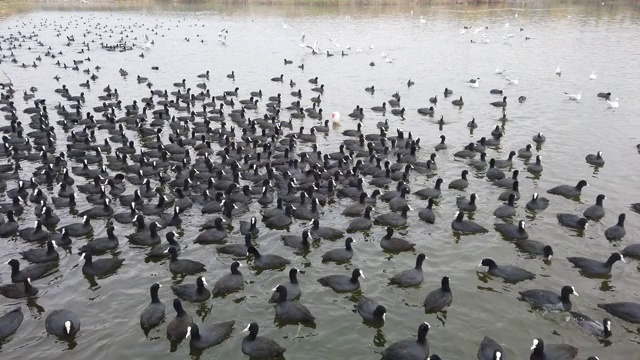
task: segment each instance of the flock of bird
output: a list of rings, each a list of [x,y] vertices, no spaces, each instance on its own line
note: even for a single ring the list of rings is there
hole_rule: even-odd
[[[357,312],[368,326],[384,327],[387,310],[383,303],[361,292],[362,280],[426,293],[422,305],[426,314],[455,311],[452,288],[457,280],[442,276],[438,286],[423,288],[424,229],[447,221],[456,237],[492,231],[468,217],[477,210],[475,187],[492,186],[505,190],[498,197],[493,229],[518,250],[540,259],[564,258],[586,277],[610,278],[613,265],[625,257],[640,258],[640,243],[594,259],[559,254],[545,241],[530,239],[524,220],[516,219],[520,208],[543,213],[558,198],[580,199],[586,180],[548,189],[548,197],[521,189],[520,172],[543,173],[541,157],[545,134],[533,134],[532,142],[503,159],[490,158],[505,134],[499,124],[489,135],[459,148],[450,147],[444,134],[434,148],[401,129],[392,130],[389,120],[378,122],[375,131],[369,133],[371,113],[407,117],[398,92],[380,106],[365,108],[357,105],[345,121],[337,111],[327,119],[320,106],[325,91],[333,91],[314,76],[300,86],[290,79],[291,93],[263,94],[262,90],[246,91],[237,87],[214,94],[209,70],[192,79],[181,79],[168,88],[154,88],[149,77],[132,77],[121,67],[116,75],[149,87],[149,97],[133,100],[110,85],[96,90],[97,71],[117,71],[106,63],[92,67],[101,52],[153,49],[155,43],[145,36],[143,46],[127,38],[131,28],[95,24],[89,17],[82,42],[76,41],[68,23],[40,23],[38,31],[56,31],[63,42],[45,44],[34,31],[28,33],[18,27],[9,28],[10,34],[0,36],[3,69],[8,77],[16,66],[28,67],[32,57],[34,75],[41,63],[84,74],[86,80],[73,85],[56,76],[61,85],[52,93],[41,96],[33,85],[2,82],[0,104],[3,113],[0,188],[8,202],[0,204],[0,236],[34,245],[32,249],[16,253],[14,242],[3,241],[3,254],[15,254],[7,261],[11,282],[0,286],[0,295],[12,300],[38,297],[40,283],[59,270],[60,256],[78,256],[84,276],[95,280],[117,275],[121,267],[135,267],[142,254],[184,281],[171,285],[173,313],[167,314],[159,293],[161,283],[149,280],[150,303],[138,317],[145,333],[162,326],[172,344],[188,338],[191,349],[203,350],[226,341],[235,332],[235,320],[199,325],[182,303],[203,303],[241,292],[250,285],[241,269],[261,270],[252,277],[256,281],[288,268],[289,280],[276,287],[270,299],[275,312],[248,324],[239,349],[251,358],[277,358],[287,349],[269,337],[259,336],[259,323],[266,324],[274,315],[279,323],[314,327],[318,314],[304,305],[304,290],[314,276],[311,268],[301,282],[294,263],[310,251],[323,251],[323,266],[348,265],[347,272],[336,266],[334,275],[316,278],[318,284],[337,293],[356,293]],[[572,310],[571,296],[579,296],[574,286],[537,289],[524,285],[518,298],[541,312],[565,312],[587,336],[611,338],[611,319],[600,320]],[[380,274],[365,275],[358,266],[358,245],[358,237],[378,226],[387,232],[377,243],[381,254],[411,253],[412,266],[387,278]],[[414,335],[389,345],[380,354],[386,359],[443,359],[431,351],[427,336],[432,326],[416,320]],[[60,309],[48,312],[44,326],[49,334],[68,341],[81,332],[81,309]],[[581,213],[557,213],[558,224],[579,233],[605,216],[604,194]],[[488,275],[515,284],[536,278],[537,273],[487,257],[479,262]],[[230,264],[230,272],[209,285],[204,275],[211,264],[194,261],[181,253],[187,246],[192,251],[209,251]],[[574,359],[580,350],[568,344],[550,344],[537,337],[532,343],[530,359]],[[614,302],[592,304],[624,322],[640,323],[640,302]],[[456,180],[438,177],[438,154],[449,151],[468,166]],[[24,317],[20,306],[0,315],[0,341],[19,330]],[[479,344],[478,359],[505,360],[505,351],[499,342],[485,336]],[[198,217],[201,228],[195,239],[179,239],[184,216]],[[624,212],[602,235],[610,241],[620,241],[626,236]],[[282,255],[261,251],[266,231],[278,231]],[[455,94],[447,87],[440,98],[432,96],[430,107],[420,108],[415,116],[433,117],[444,99]],[[318,137],[328,133],[343,137],[338,149],[321,149],[315,144]],[[342,227],[324,226],[326,208],[341,205]],[[437,216],[436,207],[453,200],[459,210],[452,220]],[[410,216],[421,220],[406,238],[395,235],[397,229],[406,229]],[[602,167],[606,164],[601,152],[585,156],[588,166]],[[504,111],[509,106],[502,90],[489,91],[503,99],[486,104]],[[483,172],[487,183],[467,179],[471,171]],[[308,224],[301,233],[285,232],[295,222]],[[124,259],[115,253],[127,246],[137,255]],[[70,67],[58,59],[71,52],[74,59]],[[617,108],[608,91],[596,95]],[[302,46],[319,54],[318,44],[306,45],[302,37]],[[472,88],[480,88],[480,77],[466,82]],[[283,74],[269,79],[287,86]],[[105,227],[107,236],[95,238],[91,235]],[[464,106],[462,95],[450,102],[455,106]],[[120,40],[97,34],[108,29]],[[470,130],[479,127],[474,118],[466,125]],[[302,97],[307,90],[315,95],[307,102]],[[217,36],[224,42],[229,31],[225,29]],[[426,178],[433,186],[416,188]],[[518,85],[518,77],[507,80],[510,85]],[[640,212],[640,204],[631,204],[632,211]],[[571,99],[580,100],[581,94],[567,94]],[[300,125],[308,119],[315,123],[309,127]],[[233,71],[225,76],[231,81],[237,76]],[[327,303],[334,295],[326,293]]]

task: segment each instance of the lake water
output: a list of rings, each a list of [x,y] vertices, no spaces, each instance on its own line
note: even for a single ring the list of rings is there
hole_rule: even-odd
[[[419,322],[430,322],[430,350],[445,359],[473,359],[485,334],[502,343],[510,359],[527,359],[532,338],[539,337],[550,343],[568,343],[580,348],[579,359],[594,355],[604,359],[638,359],[639,328],[613,317],[613,337],[605,344],[585,335],[562,315],[542,314],[517,299],[519,291],[538,287],[558,291],[562,285],[573,285],[581,296],[573,299],[574,309],[600,320],[606,315],[595,304],[614,301],[640,301],[640,275],[637,261],[615,264],[610,280],[586,279],[565,258],[571,255],[600,259],[638,239],[638,215],[629,210],[629,203],[640,201],[639,180],[640,156],[636,150],[640,135],[639,111],[640,7],[632,4],[581,2],[560,5],[537,2],[495,7],[447,6],[419,7],[321,7],[181,5],[148,6],[126,5],[5,7],[0,15],[0,35],[31,34],[36,24],[40,41],[65,54],[56,58],[69,65],[76,59],[92,58],[79,69],[91,68],[99,77],[86,92],[88,108],[102,104],[97,99],[106,85],[118,89],[124,104],[148,95],[147,87],[136,82],[136,75],[149,77],[154,89],[169,89],[184,78],[195,92],[196,75],[210,70],[209,89],[216,95],[239,86],[240,99],[259,89],[268,95],[283,94],[283,104],[293,101],[288,83],[292,78],[303,92],[302,103],[308,107],[313,93],[307,79],[317,76],[326,89],[321,104],[327,119],[334,110],[342,114],[342,126],[317,139],[320,148],[334,151],[342,140],[341,131],[357,125],[345,116],[358,104],[367,109],[362,131],[375,134],[377,122],[389,118],[391,130],[399,127],[421,139],[420,159],[426,159],[444,133],[450,150],[438,153],[438,176],[450,182],[469,166],[453,159],[453,152],[491,132],[502,112],[488,104],[501,98],[488,92],[499,87],[510,98],[501,149],[488,152],[487,158],[507,158],[509,151],[524,147],[538,131],[548,138],[540,150],[545,171],[537,178],[526,172],[526,163],[516,160],[514,168],[521,169],[521,199],[515,219],[527,219],[530,238],[553,245],[555,256],[551,264],[522,255],[494,231],[484,235],[455,238],[450,227],[456,196],[476,192],[481,200],[473,219],[493,229],[493,210],[501,203],[496,198],[502,190],[488,185],[482,173],[473,174],[468,192],[446,191],[436,210],[437,224],[427,225],[410,212],[409,225],[398,233],[417,243],[417,252],[391,255],[382,252],[379,243],[385,228],[375,225],[367,235],[356,234],[355,257],[348,265],[322,264],[321,254],[344,243],[324,241],[303,258],[281,244],[279,231],[263,229],[258,239],[261,252],[282,254],[301,270],[302,301],[318,319],[316,328],[275,327],[273,307],[266,302],[273,287],[286,279],[286,271],[257,273],[241,267],[247,281],[243,292],[202,304],[182,303],[198,323],[237,320],[232,338],[200,355],[202,359],[241,358],[242,328],[252,321],[260,323],[260,335],[271,337],[287,348],[287,359],[377,359],[384,348],[394,342],[415,335]],[[166,322],[146,337],[139,326],[139,315],[148,303],[148,287],[154,282],[161,283],[160,297],[167,307],[167,320],[173,318],[171,284],[182,281],[171,276],[167,262],[144,262],[144,249],[131,248],[124,238],[134,227],[117,225],[123,267],[114,275],[91,284],[82,274],[76,249],[86,240],[76,240],[73,253],[61,255],[59,272],[38,282],[40,296],[25,302],[0,298],[0,314],[20,303],[26,318],[18,332],[0,348],[2,359],[130,358],[184,359],[190,352],[186,340],[172,353],[165,334]],[[24,69],[5,60],[0,67],[20,91],[34,85],[51,108],[59,99],[52,91],[64,83],[76,94],[89,75],[56,67],[51,59],[45,56],[37,69]],[[376,299],[388,308],[387,323],[381,330],[364,325],[355,310],[357,295],[340,295],[319,286],[318,277],[349,272],[356,267],[363,269],[362,293]],[[231,259],[192,242],[204,220],[197,205],[182,216],[182,257],[205,262],[209,285],[228,272]],[[81,317],[82,329],[72,346],[47,336],[43,322],[49,311],[62,308],[72,309]],[[557,223],[556,212],[581,213],[601,193],[606,194],[606,216],[579,237]],[[523,205],[531,195],[561,184],[574,184],[582,178],[590,183],[578,203],[548,194],[552,206],[536,214],[526,213]],[[484,256],[526,268],[539,276],[534,280],[512,285],[484,276],[477,265]],[[449,275],[455,300],[446,315],[425,314],[421,305],[426,293],[438,287],[443,275]],[[420,288],[400,289],[386,285],[389,276],[413,266],[418,252],[428,255],[424,265],[425,280]],[[100,49],[98,35],[109,44],[125,36],[141,47],[145,33],[156,43],[149,49],[110,53]],[[345,228],[348,220],[339,214],[350,201],[343,199],[323,209],[322,225]],[[406,119],[367,111],[370,107],[383,104],[398,90]],[[615,245],[604,239],[603,231],[615,223],[620,212],[627,212],[627,236]],[[1,242],[0,263],[14,257],[31,245],[21,240]],[[28,50],[31,40],[13,51],[19,61],[29,64],[47,49]],[[435,117],[422,117],[416,113],[433,95],[440,95]],[[303,32],[309,45],[317,39],[320,48],[337,56],[315,55],[299,46]],[[597,170],[584,162],[586,154],[603,152],[607,165]],[[411,189],[432,186],[436,178],[411,173]],[[621,106],[612,110],[595,93],[611,91]],[[31,226],[34,216],[31,205],[20,219],[21,226]],[[96,237],[105,235],[105,220],[93,221]],[[563,93],[584,91],[581,101],[569,101]],[[4,284],[10,281],[9,266],[2,266],[0,278]],[[228,29],[226,47],[217,42],[220,29]],[[474,116],[480,126],[471,134],[465,125]],[[298,235],[307,222],[296,221],[289,230]],[[427,204],[410,194],[410,203],[416,210]],[[234,218],[231,242],[242,241]],[[63,225],[80,220],[59,211]],[[466,103],[460,110],[449,102],[462,95]],[[82,41],[93,41],[89,52],[78,54]],[[465,82],[480,77],[480,88],[470,88]],[[441,95],[446,86],[455,92],[448,100]],[[58,144],[64,146],[66,137],[58,126]],[[32,105],[15,96],[19,109]],[[77,41],[67,48],[65,37],[74,35]],[[441,130],[435,121],[442,115],[447,123]],[[283,73],[284,84],[268,81]],[[260,210],[255,202],[245,220]],[[519,85],[509,85],[505,78],[519,78]],[[118,75],[120,67],[130,72],[126,79]],[[301,123],[307,128],[317,123],[308,118]],[[363,90],[373,84],[376,89],[374,96]],[[262,104],[251,118],[265,114]],[[89,208],[82,195],[79,210]],[[283,66],[283,58],[294,60],[292,65]],[[387,212],[387,205],[380,205],[377,213]],[[507,70],[503,75],[495,74],[496,67]],[[527,96],[523,105],[517,102],[518,96]],[[387,64],[382,52],[395,60]],[[10,54],[4,41],[2,55]],[[225,76],[235,70],[235,81]],[[592,70],[598,79],[588,80]],[[407,89],[409,78],[416,84]]]

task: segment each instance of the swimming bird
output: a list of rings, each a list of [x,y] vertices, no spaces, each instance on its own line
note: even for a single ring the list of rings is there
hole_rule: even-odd
[[[285,353],[286,349],[281,346],[273,340],[262,336],[258,336],[259,326],[256,322],[252,322],[242,331],[250,334],[243,338],[241,348],[243,353],[251,358],[260,359],[269,359],[281,356]]]
[[[582,273],[588,276],[598,276],[609,275],[611,272],[613,264],[618,261],[626,262],[621,254],[617,252],[613,252],[609,257],[606,262],[602,262],[595,260],[583,257],[567,257],[568,261],[581,270]]]
[[[572,286],[563,286],[560,295],[550,290],[538,289],[528,290],[519,292],[521,299],[529,303],[532,307],[550,311],[567,311],[571,310],[572,304],[570,299],[570,295],[580,296],[578,294]]]
[[[160,324],[164,320],[165,316],[165,306],[159,299],[158,295],[158,291],[161,285],[155,282],[150,288],[151,301],[143,311],[140,316],[140,324],[143,329],[148,330]]]
[[[568,98],[569,100],[573,100],[577,101],[581,100],[581,99],[583,92],[581,91],[577,93],[572,93],[564,92],[564,93]]]
[[[425,308],[425,312],[428,313],[439,312],[450,306],[452,302],[452,293],[450,287],[449,280],[449,276],[444,276],[441,280],[441,287],[428,293],[423,302]]]
[[[503,279],[507,282],[517,282],[531,279],[535,278],[535,274],[524,269],[513,265],[498,265],[494,260],[489,258],[484,258],[478,266],[487,266],[488,268],[487,273],[493,276],[499,277]]]
[[[630,302],[614,302],[612,303],[601,303],[597,304],[598,307],[603,309],[612,315],[630,323],[636,324],[640,324],[640,303]]]
[[[417,339],[413,338],[413,337],[393,343],[384,350],[383,350],[382,354],[385,359],[394,360],[406,359],[417,360],[425,360],[429,355],[429,345],[426,338],[430,328],[430,325],[426,322],[419,325]]]
[[[619,106],[619,98],[614,99],[616,100],[612,100],[608,99],[607,102],[607,104],[609,108],[618,108]]]
[[[593,72],[589,75],[589,80],[595,80],[597,77],[595,73],[595,71],[591,71]]]
[[[549,344],[545,345],[542,339],[535,338],[531,348],[532,352],[530,356],[530,360],[561,359],[565,360],[569,360],[573,359],[577,356],[578,352],[577,348],[570,345],[564,344]]]

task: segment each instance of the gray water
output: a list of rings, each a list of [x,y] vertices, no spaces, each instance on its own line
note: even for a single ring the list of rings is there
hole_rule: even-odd
[[[500,99],[488,90],[501,87],[510,99],[502,147],[486,157],[506,158],[510,150],[522,149],[539,130],[548,138],[540,150],[545,171],[536,179],[526,172],[526,163],[516,160],[514,168],[522,169],[517,219],[527,219],[530,238],[553,245],[555,256],[550,264],[524,256],[492,230],[487,235],[454,237],[450,226],[457,196],[476,192],[481,199],[474,220],[492,229],[500,189],[488,185],[481,172],[470,177],[471,184],[465,194],[446,189],[436,210],[437,224],[427,225],[410,212],[408,227],[398,233],[418,244],[416,254],[384,254],[378,243],[385,229],[375,225],[368,234],[356,234],[355,257],[348,265],[321,264],[321,254],[344,243],[324,241],[303,258],[280,244],[280,232],[265,229],[260,223],[260,252],[282,254],[301,270],[302,301],[318,319],[316,328],[275,327],[273,307],[266,303],[272,288],[287,279],[287,271],[254,273],[249,266],[241,268],[246,279],[245,291],[197,305],[182,302],[199,324],[236,319],[236,329],[229,340],[202,353],[201,359],[241,358],[241,331],[251,320],[260,323],[260,334],[274,339],[287,348],[287,359],[375,359],[391,343],[415,335],[419,322],[430,322],[430,350],[445,359],[473,359],[485,334],[503,344],[510,359],[527,359],[532,338],[539,337],[550,343],[568,343],[580,348],[579,358],[596,355],[603,359],[637,359],[638,328],[613,317],[613,337],[603,344],[587,336],[563,315],[542,314],[517,299],[517,291],[536,288],[559,290],[562,285],[573,285],[581,296],[573,299],[574,309],[601,320],[606,314],[595,306],[600,302],[640,300],[640,276],[637,261],[615,264],[610,280],[585,279],[566,260],[567,255],[602,259],[638,239],[638,215],[629,210],[629,203],[640,201],[637,187],[640,158],[634,146],[639,143],[638,106],[640,12],[635,5],[598,3],[558,5],[535,2],[524,8],[423,7],[321,8],[310,7],[200,6],[45,7],[5,8],[0,16],[0,34],[30,33],[34,25],[48,22],[38,39],[65,53],[57,59],[66,63],[90,57],[80,68],[91,68],[99,77],[86,92],[88,108],[101,104],[97,97],[108,84],[118,89],[124,104],[148,95],[147,87],[136,82],[135,75],[148,76],[156,88],[173,90],[171,84],[185,78],[195,92],[196,75],[210,69],[212,76],[207,83],[214,95],[239,86],[241,99],[260,88],[267,95],[282,93],[286,103],[290,102],[288,80],[293,79],[302,90],[305,106],[313,94],[306,79],[317,76],[326,88],[321,106],[326,113],[342,112],[342,125],[317,141],[320,149],[336,149],[344,129],[355,128],[356,123],[345,116],[358,104],[367,109],[388,100],[393,92],[400,91],[406,119],[365,111],[364,133],[377,133],[376,122],[389,118],[392,130],[399,126],[421,140],[420,158],[425,160],[444,133],[451,149],[439,153],[437,176],[428,178],[415,173],[409,178],[413,190],[432,185],[438,175],[448,184],[468,165],[453,159],[453,152],[489,133],[502,113],[487,104]],[[86,240],[75,240],[73,253],[61,254],[59,272],[35,283],[40,289],[38,297],[25,301],[0,300],[1,313],[21,304],[26,318],[17,333],[0,348],[2,359],[47,358],[142,358],[183,359],[190,351],[186,340],[172,353],[165,335],[166,324],[173,316],[170,285],[182,281],[171,276],[167,262],[144,262],[144,249],[131,248],[124,238],[134,227],[116,225],[121,244],[116,253],[126,261],[116,274],[91,284],[82,274],[76,251]],[[58,101],[52,90],[65,84],[76,94],[89,75],[59,68],[48,57],[35,69],[23,69],[5,61],[0,66],[19,90],[38,87],[37,97],[48,99],[49,107]],[[363,269],[362,294],[375,298],[388,308],[387,322],[381,330],[364,325],[355,310],[358,295],[340,295],[319,286],[315,279],[331,274],[346,274],[356,267]],[[204,220],[197,205],[182,216],[182,257],[205,262],[209,285],[228,272],[231,259],[192,242]],[[72,345],[46,335],[43,322],[49,311],[65,307],[74,310],[82,319],[82,329]],[[557,223],[556,212],[581,213],[601,193],[606,194],[607,217],[589,227],[582,238]],[[156,42],[152,48],[121,53],[99,50],[99,39],[86,54],[77,54],[80,42],[97,37],[96,23],[114,30],[110,43],[126,35],[140,46],[146,33]],[[560,184],[574,184],[582,178],[590,183],[578,203],[548,194],[552,206],[537,214],[526,213],[523,205],[533,192],[541,192]],[[523,267],[538,274],[537,279],[514,285],[486,277],[477,265],[484,256]],[[155,282],[161,283],[160,298],[167,306],[167,321],[145,337],[138,318],[148,301],[148,287]],[[421,305],[426,293],[438,287],[443,275],[449,275],[455,300],[446,314],[425,315]],[[386,285],[389,276],[413,266],[417,252],[425,252],[425,280],[420,288],[403,290]],[[348,220],[339,214],[350,201],[343,199],[323,209],[323,225],[345,228]],[[625,240],[611,245],[602,232],[615,223],[620,212],[628,213]],[[32,246],[19,239],[1,242],[0,262],[5,262]],[[314,55],[299,46],[301,34],[337,56]],[[435,118],[418,116],[415,109],[429,106],[428,97],[440,95]],[[607,165],[597,170],[585,163],[584,156],[603,150]],[[595,93],[611,91],[620,100],[620,109],[611,110]],[[453,98],[463,95],[466,103],[460,110],[441,96],[444,86],[454,90]],[[19,61],[30,64],[43,49],[28,51],[24,46],[14,52]],[[34,216],[31,206],[20,219],[21,226],[31,226]],[[105,234],[105,220],[93,221],[95,238]],[[234,219],[229,242],[240,242],[238,219]],[[224,28],[229,30],[226,47],[217,43],[217,32]],[[565,99],[564,92],[585,92],[579,103]],[[81,220],[57,210],[62,219],[60,226]],[[1,282],[10,282],[9,266],[0,267]],[[291,233],[299,234],[307,223],[299,221],[290,226]],[[474,116],[480,126],[471,134],[465,125]],[[480,76],[480,88],[469,88],[466,80]],[[409,195],[414,210],[427,203]],[[58,127],[58,145],[65,146],[66,134]],[[52,24],[69,26],[58,38]],[[76,43],[66,48],[65,35],[75,35]],[[20,93],[16,94],[18,109],[31,105],[22,101]],[[435,121],[442,115],[447,123],[441,131]],[[519,85],[508,85],[505,78],[519,77]],[[268,81],[283,73],[285,84]],[[396,60],[387,64],[380,55],[384,52]],[[245,220],[260,210],[255,202]],[[122,67],[131,75],[122,79],[117,70]],[[363,90],[373,84],[377,90],[373,96]],[[307,117],[302,123],[307,129],[316,123]],[[496,66],[507,70],[504,75],[495,75]],[[81,195],[79,210],[89,208]],[[338,56],[350,44],[349,57]],[[283,66],[283,58],[294,60],[294,65]],[[516,103],[521,94],[529,99],[523,104]],[[337,38],[340,48],[334,46],[328,38]],[[234,69],[236,81],[225,78]],[[408,79],[416,81],[412,88],[405,86]],[[459,34],[465,24],[473,29]],[[262,107],[250,118],[263,115]],[[554,75],[559,64],[563,76]],[[389,211],[382,204],[377,213]],[[594,70],[598,79],[588,80]]]

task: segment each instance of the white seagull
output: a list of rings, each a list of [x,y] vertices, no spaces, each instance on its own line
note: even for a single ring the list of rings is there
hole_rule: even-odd
[[[617,98],[613,101],[611,100],[607,100],[608,107],[611,108],[618,108],[619,106],[619,98]]]
[[[570,100],[574,100],[577,101],[581,100],[581,97],[583,93],[582,91],[579,92],[574,94],[565,92],[564,93]]]
[[[503,74],[506,70],[504,69],[500,69],[498,66],[495,71],[495,74]]]
[[[506,79],[510,85],[517,85],[519,82],[519,77],[514,78],[516,79],[512,79],[506,78]]]
[[[559,64],[558,67],[556,69],[555,73],[556,75],[560,76],[562,72],[561,71]]]
[[[595,71],[592,71],[591,75],[589,77],[590,80],[595,80],[597,77],[595,73]]]

